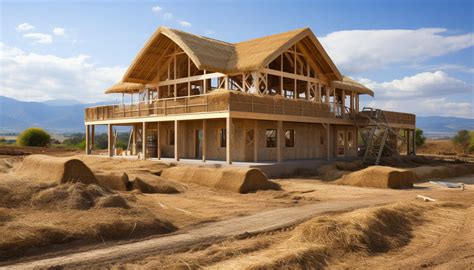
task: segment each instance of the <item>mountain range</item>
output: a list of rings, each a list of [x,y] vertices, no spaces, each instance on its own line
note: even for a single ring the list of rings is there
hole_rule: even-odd
[[[35,126],[41,127],[53,133],[61,133],[84,132],[84,109],[87,107],[103,105],[111,102],[105,102],[89,104],[85,104],[74,100],[53,100],[42,102],[29,102],[21,101],[6,97],[0,96],[0,133],[15,133],[20,132],[28,127]],[[474,130],[474,119],[461,118],[455,117],[429,116],[417,116],[416,122],[418,128],[422,129],[428,137],[440,137],[451,136],[461,129]]]

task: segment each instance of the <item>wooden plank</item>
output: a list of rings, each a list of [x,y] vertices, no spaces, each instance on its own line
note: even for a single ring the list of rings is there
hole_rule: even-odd
[[[113,156],[113,150],[112,133],[112,124],[108,124],[107,127],[108,133],[107,131],[108,141],[108,156],[111,157]]]
[[[160,159],[161,159],[161,135],[160,131],[161,127],[161,123],[159,122],[157,122],[157,158]]]
[[[207,119],[203,119],[202,121],[203,126],[202,127],[203,131],[202,144],[202,161],[205,162],[206,162],[207,154]]]
[[[179,131],[179,122],[180,121],[176,120],[174,122],[174,151],[175,161],[179,161],[180,157],[179,156],[179,150],[180,150],[178,146],[179,146],[179,135],[178,137]]]
[[[85,141],[86,144],[85,149],[85,154],[88,155],[90,154],[90,140],[89,136],[90,136],[89,132],[90,128],[90,125],[86,125],[85,128],[86,126]]]
[[[183,78],[176,79],[164,81],[161,81],[156,84],[156,86],[164,86],[177,84],[195,81],[209,79],[221,77],[223,77],[227,75],[222,73],[216,72],[213,73],[211,73],[199,75]]]
[[[143,122],[142,125],[142,154],[141,159],[145,160],[146,158],[146,122]]]
[[[282,132],[283,126],[283,122],[281,121],[277,121],[277,163],[281,163],[282,161],[282,150],[283,144],[282,146],[283,138],[283,130]]]
[[[295,79],[305,81],[310,81],[316,83],[320,82],[320,80],[318,79],[302,75],[299,75],[285,72],[271,69],[267,68],[263,68],[265,69],[262,69],[262,72],[272,75],[285,77],[286,78]]]
[[[226,161],[228,164],[232,164],[232,150],[231,152],[232,146],[233,136],[232,123],[232,119],[231,117],[227,117],[226,120]]]

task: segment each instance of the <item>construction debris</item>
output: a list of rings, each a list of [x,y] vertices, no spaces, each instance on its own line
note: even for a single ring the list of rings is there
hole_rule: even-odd
[[[431,202],[435,202],[436,200],[432,198],[426,196],[418,195],[417,194],[417,198],[424,200],[425,202],[427,201]]]

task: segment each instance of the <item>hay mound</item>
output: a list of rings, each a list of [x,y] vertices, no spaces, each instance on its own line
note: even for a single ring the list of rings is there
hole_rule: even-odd
[[[364,168],[364,163],[360,160],[356,160],[351,162],[345,161],[337,161],[330,164],[324,165],[319,167],[318,172],[319,170],[319,176],[322,180],[331,181],[341,178],[341,177],[350,173],[353,171],[356,171]]]
[[[124,191],[130,190],[131,185],[129,181],[129,177],[126,173],[122,172],[108,172],[96,171],[95,173],[97,180],[98,184],[102,186],[105,186],[113,190]]]
[[[100,208],[110,208],[108,207],[115,208],[120,208],[129,209],[130,207],[125,199],[121,196],[117,194],[113,194],[115,195],[111,195],[104,197],[100,198],[97,202],[97,207]]]
[[[32,181],[39,181],[53,183],[81,182],[87,184],[92,184],[98,182],[90,169],[81,161],[75,158],[61,157],[55,157],[44,155],[31,155],[26,157],[25,157],[20,167],[16,170],[16,174]]]
[[[162,172],[161,176],[168,179],[189,183],[193,183],[208,187],[241,193],[246,193],[261,190],[279,190],[280,186],[276,183],[269,181],[265,174],[261,170],[253,168],[211,168],[179,166],[166,169]]]
[[[474,173],[474,164],[470,163],[464,164],[447,164],[443,166],[420,166],[409,170],[416,174],[419,180],[429,180],[436,179],[449,178],[466,175]]]
[[[31,205],[36,208],[43,209],[66,209],[87,210],[93,207],[96,203],[96,201],[102,197],[112,194],[111,191],[96,185],[87,185],[80,183],[75,183],[73,184],[69,183],[67,184],[60,185],[43,190],[33,195],[31,199]]]
[[[413,187],[413,183],[417,180],[416,174],[411,171],[389,167],[381,166],[372,166],[365,169],[345,175],[340,179],[335,181],[336,184],[341,184],[362,187],[389,188],[396,189],[405,188],[409,188]]]
[[[178,183],[170,181],[162,177],[151,174],[145,173],[135,174],[133,180],[131,181],[133,184],[133,189],[139,190],[144,193],[152,193],[173,194],[180,193],[184,191],[184,187]]]

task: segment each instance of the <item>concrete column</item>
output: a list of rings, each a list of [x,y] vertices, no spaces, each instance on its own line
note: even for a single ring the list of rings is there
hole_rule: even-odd
[[[232,118],[228,117],[226,119],[226,161],[228,164],[232,164],[232,143],[233,137],[232,122]]]
[[[205,119],[203,119],[203,123],[202,130],[203,128],[202,146],[202,161],[205,162],[206,162],[207,148],[207,120]]]
[[[107,125],[108,135],[108,153],[109,157],[112,157],[113,155],[113,129],[112,131],[113,126],[110,124]]]
[[[88,155],[90,154],[90,148],[89,139],[90,141],[89,134],[89,125],[84,126],[86,127],[85,134],[85,144],[86,142],[85,149],[85,154]]]
[[[179,136],[178,137],[179,132],[179,124],[178,120],[175,120],[174,123],[174,149],[175,161],[179,161],[179,140],[178,142]]]
[[[281,121],[277,121],[277,163],[281,163],[282,161],[282,156],[283,138],[283,122]]]
[[[161,145],[160,141],[161,143],[160,127],[160,122],[157,122],[157,158],[160,159],[161,159]]]
[[[146,122],[143,122],[142,125],[142,154],[141,159],[145,160],[146,158]]]
[[[258,162],[258,143],[259,139],[258,124],[258,120],[255,120],[254,129],[254,162]]]

